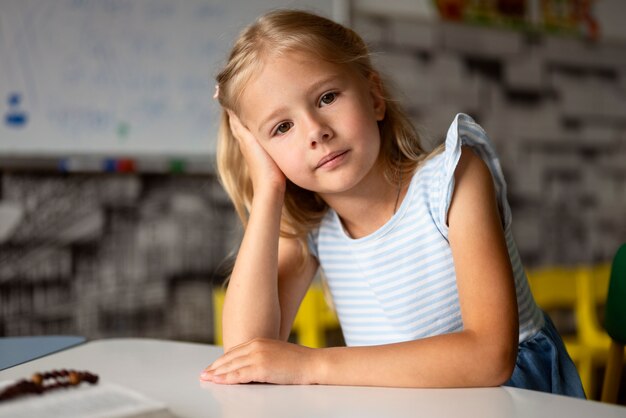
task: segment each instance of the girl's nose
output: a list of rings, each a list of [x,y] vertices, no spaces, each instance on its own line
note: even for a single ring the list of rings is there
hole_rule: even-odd
[[[321,121],[313,121],[309,133],[310,146],[313,148],[317,146],[317,144],[329,141],[333,136],[334,134],[331,128],[326,124]]]

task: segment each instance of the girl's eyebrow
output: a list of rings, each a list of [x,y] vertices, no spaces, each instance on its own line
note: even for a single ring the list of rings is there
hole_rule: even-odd
[[[257,129],[260,133],[264,126],[271,122],[274,119],[279,115],[284,112],[289,108],[285,106],[283,106],[276,109],[269,115],[259,124]]]
[[[328,76],[317,81],[316,81],[307,87],[306,92],[307,96],[308,95],[319,89],[320,87],[324,85],[340,78],[340,74],[335,74],[333,73]]]
[[[332,73],[328,76],[316,81],[308,86],[305,91],[305,95],[307,96],[311,94],[317,90],[322,86],[333,81],[341,77],[341,75]],[[258,126],[258,130],[261,131],[264,126],[274,119],[280,114],[288,110],[290,106],[281,106],[273,111],[265,118],[262,121]]]

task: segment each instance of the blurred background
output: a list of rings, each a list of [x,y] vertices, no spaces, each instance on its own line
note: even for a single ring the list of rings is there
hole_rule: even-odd
[[[75,334],[91,339],[110,337],[150,337],[202,342],[220,341],[213,321],[219,318],[215,288],[223,282],[241,233],[230,203],[216,178],[214,158],[218,108],[212,99],[214,79],[237,32],[261,12],[278,7],[297,7],[318,12],[355,28],[371,46],[376,64],[390,83],[429,146],[439,144],[456,112],[467,112],[483,126],[496,145],[508,184],[516,239],[527,270],[573,290],[581,270],[607,277],[607,266],[620,243],[626,241],[626,19],[626,2],[619,0],[341,0],[310,1],[178,0],[1,0],[0,11],[0,336]],[[562,332],[577,335],[577,319],[574,307],[566,314],[553,313]],[[327,342],[342,344],[340,334]],[[601,306],[603,292],[592,300]],[[566,271],[570,281],[558,281]]]

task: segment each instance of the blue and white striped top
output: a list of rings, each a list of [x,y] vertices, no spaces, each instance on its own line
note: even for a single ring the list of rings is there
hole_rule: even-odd
[[[482,128],[467,115],[459,114],[455,118],[448,131],[443,152],[427,160],[414,174],[405,198],[394,216],[377,231],[363,238],[353,239],[346,233],[336,212],[329,210],[318,228],[309,234],[309,248],[318,259],[327,280],[347,346],[374,345],[406,341],[462,330],[463,324],[460,309],[454,265],[448,238],[447,216],[454,185],[454,172],[460,158],[462,145],[471,146],[489,167],[493,177],[510,257],[514,272],[519,313],[519,342],[524,341],[536,333],[544,324],[544,319],[529,290],[527,280],[511,231],[511,213],[506,198],[506,186],[494,148]]]

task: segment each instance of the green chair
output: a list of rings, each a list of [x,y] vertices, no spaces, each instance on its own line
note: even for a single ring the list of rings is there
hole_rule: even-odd
[[[624,349],[626,342],[626,242],[618,250],[613,261],[605,311],[605,327],[611,339],[611,341],[601,397],[602,402],[616,403],[624,358]]]

